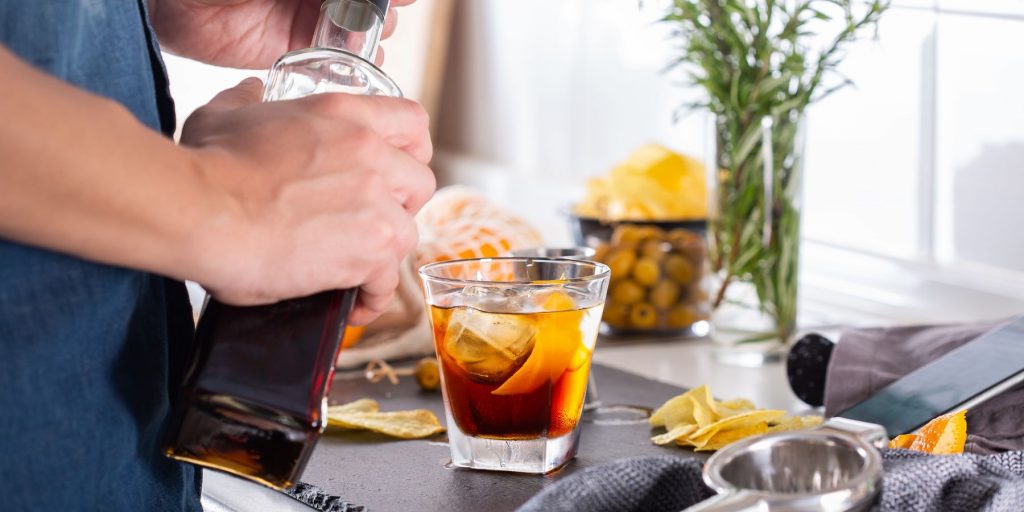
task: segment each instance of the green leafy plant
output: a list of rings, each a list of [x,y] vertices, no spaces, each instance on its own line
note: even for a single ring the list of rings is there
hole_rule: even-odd
[[[685,110],[709,110],[716,118],[717,164],[720,170],[714,185],[716,210],[711,223],[711,267],[722,280],[713,303],[716,309],[727,300],[727,289],[737,281],[750,282],[756,290],[760,309],[774,320],[775,331],[756,335],[744,341],[788,340],[795,329],[800,212],[798,207],[800,154],[798,127],[805,108],[852,82],[836,71],[847,45],[876,24],[889,3],[881,0],[674,0],[662,22],[673,25],[675,37],[682,42],[674,65],[684,65],[690,83],[703,89],[703,99],[682,105]]]

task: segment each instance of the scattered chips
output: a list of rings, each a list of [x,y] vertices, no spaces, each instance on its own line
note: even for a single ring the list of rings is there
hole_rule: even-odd
[[[368,430],[403,439],[412,439],[428,437],[446,431],[432,411],[421,409],[406,411],[379,412],[379,405],[376,401],[368,399],[363,399],[341,405],[328,407],[328,426],[357,430]]]
[[[665,427],[666,433],[652,437],[652,442],[659,445],[674,443],[683,446],[691,446],[697,451],[714,451],[734,442],[751,436],[780,431],[800,430],[818,425],[823,419],[818,416],[786,417],[784,411],[757,409],[749,400],[739,399],[720,402],[715,400],[709,388],[705,384],[672,398],[654,412],[649,420],[652,427]]]
[[[767,433],[777,432],[802,430],[819,426],[823,420],[821,416],[801,416],[787,417],[783,418],[769,426]]]
[[[652,442],[659,445],[664,445],[672,443],[681,438],[687,437],[698,429],[697,425],[689,424],[683,424],[669,430],[664,434],[652,437]]]
[[[735,430],[725,430],[717,432],[715,436],[700,440],[696,443],[694,451],[716,451],[732,443],[748,437],[765,434],[768,428],[766,422],[760,422],[750,425],[749,427]]]
[[[379,404],[375,401],[371,399],[361,399],[341,405],[328,407],[328,420],[330,425],[331,417],[352,413],[378,412],[379,408]]]
[[[705,166],[700,160],[680,154],[660,145],[648,144],[637,148],[622,162],[614,166],[606,176],[594,178],[587,183],[587,194],[574,210],[578,215],[609,220],[701,219],[707,216],[707,187],[705,181]]]

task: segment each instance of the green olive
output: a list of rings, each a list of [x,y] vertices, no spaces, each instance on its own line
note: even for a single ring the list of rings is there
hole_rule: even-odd
[[[624,250],[616,249],[608,254],[606,263],[611,271],[611,277],[613,280],[624,279],[628,277],[636,260],[636,256],[634,252],[629,250]]]
[[[680,284],[685,285],[691,282],[694,276],[694,269],[692,264],[686,257],[679,254],[671,254],[666,258],[665,265],[665,271],[674,281]]]
[[[605,306],[602,318],[607,324],[617,327],[624,327],[628,325],[630,309],[630,305],[616,302],[614,301],[609,301]]]
[[[691,305],[680,304],[670,309],[667,315],[667,323],[670,328],[679,329],[688,327],[694,323],[697,319],[697,315]]]
[[[649,303],[640,303],[633,306],[630,312],[629,318],[631,326],[638,329],[652,329],[657,325],[658,315],[654,306]]]
[[[643,238],[643,231],[639,226],[628,224],[624,224],[616,227],[612,235],[611,240],[612,245],[618,247],[622,247],[626,245],[630,245],[634,246],[640,243]]]
[[[644,257],[637,261],[633,268],[632,275],[635,281],[647,287],[650,287],[657,283],[661,276],[659,262],[655,259]]]
[[[638,228],[639,230],[640,240],[644,242],[649,241],[662,241],[665,239],[666,233],[661,229],[655,226],[642,226]]]
[[[435,358],[423,358],[417,364],[415,370],[415,378],[422,389],[430,391],[435,390],[439,387],[440,382],[439,369],[438,364]]]
[[[617,283],[613,288],[611,294],[612,300],[617,303],[625,305],[633,304],[642,301],[644,298],[645,292],[644,288],[632,280],[626,279]]]
[[[676,252],[686,257],[696,265],[703,261],[706,255],[706,245],[704,240],[696,235],[690,234],[683,237],[670,240],[669,243]]]
[[[666,241],[676,247],[691,247],[695,245],[704,245],[704,240],[702,236],[691,231],[681,228],[677,228],[668,232],[666,236]]]
[[[678,284],[670,280],[662,280],[657,283],[650,292],[650,301],[655,307],[662,310],[666,310],[673,306],[677,301],[680,295],[680,288]]]
[[[650,258],[660,262],[671,248],[668,244],[660,240],[654,239],[651,239],[644,241],[640,248],[640,255],[645,258]]]

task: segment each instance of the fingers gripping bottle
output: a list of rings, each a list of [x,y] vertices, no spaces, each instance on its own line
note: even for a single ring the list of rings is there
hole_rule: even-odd
[[[328,291],[264,306],[236,307],[208,298],[198,324],[193,351],[163,439],[164,452],[172,458],[219,470],[280,489],[296,484],[326,423],[326,399],[346,318],[355,301],[356,289]],[[264,94],[264,101],[286,100],[327,92],[400,97],[402,93],[394,81],[373,64],[389,0],[326,0],[323,4],[311,47],[286,53],[271,67]]]

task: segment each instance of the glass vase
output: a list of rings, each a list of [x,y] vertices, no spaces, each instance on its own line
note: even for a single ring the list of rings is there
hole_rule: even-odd
[[[770,361],[781,359],[796,330],[798,283],[798,269],[802,199],[802,176],[804,141],[803,117],[800,112],[790,111],[778,115],[756,116],[745,113],[720,113],[714,117],[713,133],[714,147],[709,153],[709,261],[712,278],[712,324],[716,361],[743,366],[758,366]]]

